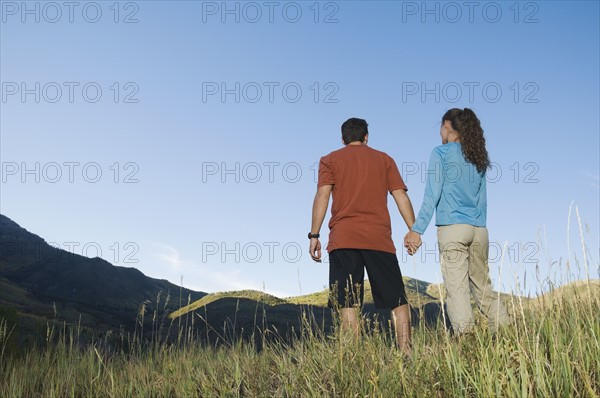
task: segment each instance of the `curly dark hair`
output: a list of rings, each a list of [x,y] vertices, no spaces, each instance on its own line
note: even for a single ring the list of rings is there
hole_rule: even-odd
[[[485,172],[490,166],[490,160],[486,149],[484,133],[479,120],[473,110],[466,108],[462,109],[454,108],[447,111],[442,118],[442,125],[446,120],[450,121],[452,127],[459,135],[463,154],[467,161],[475,165],[479,173]]]

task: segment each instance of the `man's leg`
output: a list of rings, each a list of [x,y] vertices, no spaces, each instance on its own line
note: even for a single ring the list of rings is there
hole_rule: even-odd
[[[482,313],[486,315],[489,321],[490,327],[493,330],[502,325],[507,324],[509,320],[507,311],[505,306],[497,294],[493,294],[491,282],[489,275],[488,257],[489,249],[488,229],[484,227],[476,227],[474,239],[469,250],[469,274],[471,290],[476,304]]]
[[[375,306],[380,309],[385,308],[391,309],[391,316],[398,346],[406,353],[410,353],[411,335],[411,329],[410,310],[407,299],[401,272],[396,254],[374,250],[362,250],[372,290]]]
[[[355,337],[359,337],[359,321],[356,308],[340,308],[341,324],[341,328],[343,332],[351,332]]]
[[[473,325],[473,316],[470,298],[468,249],[471,242],[474,236],[474,227],[466,224],[453,224],[455,225],[439,226],[437,232],[441,266],[444,283],[447,292],[446,303],[448,314],[454,333],[461,334],[470,331]]]
[[[411,328],[410,309],[408,304],[404,304],[392,309],[391,313],[394,324],[394,328],[397,342],[398,346],[405,354],[410,354],[411,350]]]
[[[329,254],[329,274],[330,294],[329,307],[339,310],[342,332],[351,331],[355,336],[359,336],[360,326],[358,313],[362,304],[364,293],[364,265],[362,257],[359,251],[354,249],[336,249]]]

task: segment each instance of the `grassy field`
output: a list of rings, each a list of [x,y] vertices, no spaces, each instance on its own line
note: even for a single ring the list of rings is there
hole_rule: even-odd
[[[377,319],[364,318],[363,334],[359,342],[340,334],[337,329],[325,332],[307,315],[302,322],[301,336],[293,341],[278,341],[276,331],[255,329],[261,344],[230,336],[223,345],[211,346],[197,344],[192,331],[179,329],[176,344],[167,344],[164,340],[144,341],[135,336],[120,336],[129,343],[112,350],[106,338],[85,347],[78,345],[78,329],[63,329],[56,325],[48,325],[48,346],[19,355],[9,355],[4,349],[10,332],[5,321],[0,321],[0,397],[63,396],[96,397],[146,396],[259,397],[367,396],[371,397],[414,396],[430,397],[481,396],[600,397],[600,282],[591,280],[556,289],[541,297],[529,300],[515,296],[508,299],[513,325],[493,334],[488,331],[484,322],[480,322],[474,333],[457,339],[448,334],[442,321],[435,325],[420,323],[415,326],[413,351],[411,357],[405,357],[395,348],[388,328],[377,325]]]

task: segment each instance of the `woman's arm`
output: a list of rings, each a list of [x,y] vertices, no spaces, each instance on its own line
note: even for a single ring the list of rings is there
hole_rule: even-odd
[[[436,207],[440,200],[444,178],[443,164],[441,155],[436,147],[431,154],[427,171],[426,185],[424,197],[422,205],[415,223],[412,227],[411,230],[421,235],[425,232],[430,222]]]

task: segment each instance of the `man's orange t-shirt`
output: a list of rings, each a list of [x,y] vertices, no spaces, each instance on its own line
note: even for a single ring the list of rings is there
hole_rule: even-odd
[[[330,231],[327,250],[330,254],[334,249],[344,248],[379,250],[396,254],[396,250],[392,240],[391,224],[387,204],[387,193],[399,189],[408,190],[393,159],[385,153],[371,148],[366,145],[347,145],[343,148],[320,158],[318,181],[318,187],[325,185],[333,185],[332,194],[333,200],[329,225]]]

